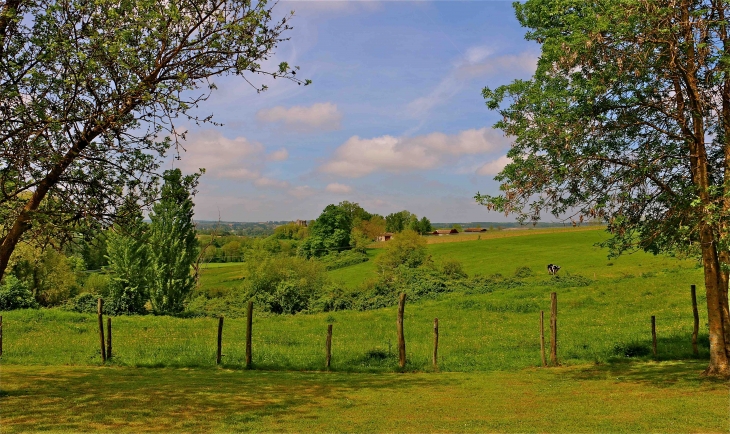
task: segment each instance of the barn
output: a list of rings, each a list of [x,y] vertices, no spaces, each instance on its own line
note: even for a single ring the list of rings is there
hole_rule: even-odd
[[[393,237],[393,233],[383,233],[377,237],[377,241],[388,241]]]
[[[441,236],[448,235],[458,234],[459,233],[457,229],[439,229],[432,232],[431,235]]]

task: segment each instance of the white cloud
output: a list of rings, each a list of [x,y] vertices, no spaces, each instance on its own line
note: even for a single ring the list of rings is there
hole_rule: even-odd
[[[218,130],[209,130],[187,134],[186,140],[183,144],[185,149],[181,154],[180,167],[187,171],[194,171],[200,168],[205,168],[208,174],[217,177],[246,178],[255,177],[256,169],[247,162],[253,159],[259,159],[266,149],[262,144],[248,140],[244,137],[238,137],[234,139],[225,138]]]
[[[454,160],[461,156],[491,153],[502,150],[508,143],[502,135],[491,129],[483,128],[466,130],[454,135],[448,135],[441,133],[432,133],[427,135],[412,137],[399,137],[387,136],[365,139],[355,136],[349,139],[335,151],[334,156],[320,168],[320,171],[347,177],[360,177],[378,171],[398,173],[406,171],[431,169]]]
[[[505,155],[495,160],[489,162],[481,166],[477,171],[477,175],[488,175],[493,176],[497,174],[508,164],[512,162],[510,158]]]
[[[254,184],[259,187],[285,188],[287,188],[290,186],[289,182],[275,179],[267,177],[260,177],[254,181]]]
[[[281,149],[268,154],[262,144],[240,137],[229,139],[216,130],[205,130],[188,134],[184,146],[186,150],[182,154],[178,166],[186,172],[196,171],[200,168],[206,168],[206,177],[251,181],[258,187],[289,188],[289,182],[262,176],[262,172],[266,169],[266,161],[281,161],[288,158],[288,153],[286,149]]]
[[[352,187],[349,186],[344,184],[336,183],[331,183],[326,186],[325,190],[328,192],[333,193],[345,194],[353,192],[352,191]]]
[[[534,52],[525,52],[515,55],[492,56],[493,49],[483,46],[469,48],[463,58],[459,59],[451,70],[428,95],[415,99],[408,104],[407,111],[411,116],[417,118],[426,114],[435,107],[443,104],[460,92],[472,80],[502,74],[506,74],[512,77],[530,76],[535,71],[538,58]]]
[[[282,122],[287,129],[294,131],[331,131],[339,129],[342,117],[336,105],[328,102],[329,103],[316,103],[309,107],[301,106],[297,106],[286,108],[282,106],[278,106],[268,109],[260,110],[257,114],[257,119],[262,122],[275,123]]]
[[[283,161],[287,159],[288,159],[289,154],[287,150],[283,148],[281,149],[273,152],[269,154],[268,153],[267,159],[273,161]]]
[[[305,198],[311,196],[315,193],[314,189],[307,185],[298,186],[288,191],[288,194],[295,197],[299,199]]]

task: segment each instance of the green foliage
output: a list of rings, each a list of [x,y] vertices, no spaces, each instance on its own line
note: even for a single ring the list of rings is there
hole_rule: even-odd
[[[149,235],[146,230],[146,225],[141,221],[143,217],[139,216],[137,222],[125,229],[118,228],[109,232],[107,240],[107,247],[109,267],[111,274],[108,289],[107,310],[114,315],[127,314],[139,314],[146,313],[145,304],[149,298],[148,289],[152,280],[150,262],[151,254],[149,244]]]
[[[62,307],[64,310],[81,313],[96,314],[98,310],[98,300],[101,296],[91,293],[82,293],[67,301]],[[116,314],[114,312],[109,311],[107,303],[104,306],[104,313]]]
[[[462,262],[457,259],[453,258],[448,258],[443,260],[441,264],[442,273],[446,276],[452,278],[464,278],[468,277],[466,272],[464,271]]]
[[[78,280],[74,267],[83,267],[78,259],[68,258],[61,253],[49,247],[43,252],[33,249],[17,260],[12,269],[12,274],[24,283],[32,293],[41,306],[53,306],[61,304],[75,293],[78,289]]]
[[[83,292],[94,294],[100,294],[106,296],[108,295],[110,283],[110,278],[108,274],[98,273],[90,273],[86,278],[83,283],[82,288]]]
[[[518,267],[515,271],[514,276],[517,278],[526,278],[531,276],[534,274],[531,268],[523,266],[522,267]]]
[[[419,267],[427,261],[428,255],[426,247],[426,240],[416,232],[410,230],[406,230],[393,237],[387,244],[385,248],[385,252],[376,260],[377,265],[384,270],[393,270],[402,265],[411,268]]]
[[[354,227],[351,233],[350,240],[350,245],[353,250],[361,254],[365,253],[368,246],[372,243],[372,239],[363,231],[359,227]]]
[[[368,256],[364,253],[363,253],[355,249],[348,251],[338,252],[340,253],[334,252],[320,258],[319,261],[324,264],[325,268],[327,271],[345,267],[369,261]]]
[[[398,233],[404,230],[409,228],[411,221],[412,214],[408,210],[404,210],[399,212],[389,214],[385,217],[386,225],[386,232]]]
[[[0,311],[6,311],[15,309],[36,308],[38,305],[31,291],[27,288],[25,284],[12,275],[8,275],[0,286]]]
[[[274,229],[274,237],[279,239],[283,239],[300,240],[304,239],[308,236],[309,232],[309,227],[300,226],[294,223],[289,223],[284,225],[278,226]]]
[[[151,221],[149,229],[150,299],[153,311],[157,314],[175,314],[183,311],[184,303],[195,285],[195,280],[190,269],[197,257],[198,250],[193,221],[193,204],[190,194],[194,191],[197,184],[197,175],[183,176],[179,169],[165,171],[164,184],[161,193],[161,200],[154,205],[150,217]]]
[[[307,258],[322,256],[331,252],[345,250],[350,248],[350,235],[353,225],[352,216],[348,209],[331,204],[326,207],[320,215],[311,225],[309,229],[310,237],[303,241],[299,247],[299,254]]]
[[[246,262],[246,278],[241,295],[244,300],[253,299],[267,311],[274,313],[295,313],[309,308],[311,302],[317,295],[318,291],[328,283],[328,277],[322,265],[317,261],[296,257],[262,255],[262,256]]]

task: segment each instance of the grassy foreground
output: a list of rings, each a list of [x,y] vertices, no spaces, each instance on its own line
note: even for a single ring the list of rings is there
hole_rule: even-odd
[[[69,431],[160,432],[225,432],[240,431],[263,432],[495,432],[728,432],[728,384],[700,379],[697,373],[705,363],[690,361],[686,362],[636,363],[544,369],[534,368],[514,372],[414,374],[373,374],[246,371],[218,369],[142,369],[111,367],[46,367],[4,366],[0,369],[0,418],[3,433],[50,430]]]

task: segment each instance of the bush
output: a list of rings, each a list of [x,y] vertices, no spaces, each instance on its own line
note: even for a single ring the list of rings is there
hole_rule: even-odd
[[[333,270],[369,261],[369,259],[366,254],[353,250],[349,250],[338,253],[334,252],[320,258],[320,260],[324,265],[327,271]]]
[[[513,275],[517,278],[524,278],[529,277],[533,275],[533,271],[528,267],[523,267],[518,267]]]
[[[428,262],[428,257],[425,238],[424,238],[414,231],[406,230],[393,237],[386,245],[385,252],[378,257],[377,261],[379,266],[386,270],[394,270],[401,265],[410,268],[416,268]]]
[[[442,263],[442,273],[446,276],[452,278],[464,278],[468,277],[467,273],[463,269],[463,265],[459,260],[453,259],[445,259]]]
[[[99,295],[88,293],[83,293],[67,301],[67,303],[61,307],[65,310],[81,313],[97,313],[98,300],[100,297]]]
[[[83,292],[92,294],[96,294],[107,295],[109,290],[109,282],[110,280],[108,274],[95,273],[91,273],[86,279],[83,285]]]
[[[38,307],[34,297],[31,291],[29,291],[26,285],[14,276],[8,275],[5,279],[4,283],[0,286],[0,311],[4,311],[16,309],[30,308],[34,308]]]

